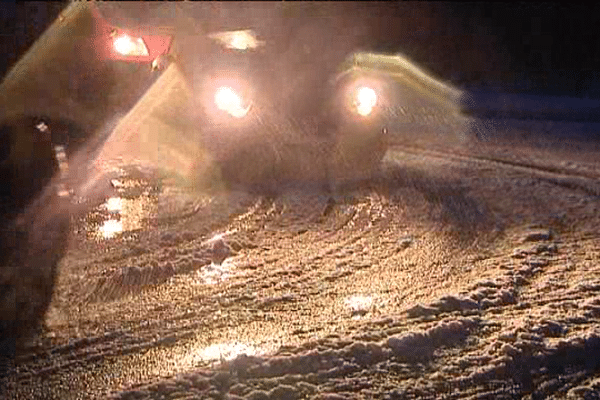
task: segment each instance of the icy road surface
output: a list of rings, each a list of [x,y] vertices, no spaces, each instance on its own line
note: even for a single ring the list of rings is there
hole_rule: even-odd
[[[332,195],[316,187],[289,188],[276,195],[266,196],[233,191],[201,195],[186,192],[142,174],[128,175],[114,182],[115,195],[76,224],[67,258],[63,259],[57,293],[47,318],[47,329],[26,354],[19,357],[4,387],[7,399],[84,399],[108,397],[118,399],[256,399],[553,398],[596,399],[600,390],[600,167],[597,144],[568,142],[560,138],[576,126],[533,122],[527,126],[495,127],[503,139],[480,144],[469,141],[436,144],[428,135],[407,140],[397,137],[380,173],[370,180],[339,186]],[[555,141],[549,140],[546,132],[560,130]]]

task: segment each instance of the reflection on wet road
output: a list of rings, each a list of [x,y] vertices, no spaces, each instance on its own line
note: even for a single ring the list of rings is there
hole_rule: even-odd
[[[97,207],[88,214],[87,219],[86,229],[88,237],[100,240],[105,239],[112,239],[125,232],[130,232],[142,229],[148,226],[148,223],[151,218],[156,217],[157,209],[157,198],[149,193],[147,187],[140,195],[132,196],[128,192],[145,186],[143,181],[125,183],[121,182],[113,182],[113,187],[122,192],[122,196],[116,196],[108,198],[104,203]]]
[[[372,296],[358,295],[353,295],[346,298],[344,302],[351,311],[354,317],[359,317],[363,315],[367,314],[373,305],[374,300]]]
[[[226,260],[226,261],[221,264],[212,263],[201,270],[200,274],[205,283],[210,284],[214,284],[226,280],[229,276],[234,265],[232,262]]]
[[[98,227],[98,232],[101,237],[105,239],[109,239],[115,237],[119,233],[123,232],[123,226],[121,221],[117,220],[112,220],[112,219],[103,222],[101,226]]]
[[[191,362],[196,365],[200,363],[198,361],[204,363],[214,361],[229,361],[243,354],[248,356],[259,355],[261,350],[254,346],[239,342],[229,342],[227,343],[220,343],[214,344],[199,350],[196,354],[191,354],[192,359],[197,362]]]

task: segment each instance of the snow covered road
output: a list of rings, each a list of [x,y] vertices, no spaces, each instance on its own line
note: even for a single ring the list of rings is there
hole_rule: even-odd
[[[125,176],[117,185],[115,197],[77,222],[67,257],[62,262],[58,290],[47,319],[47,330],[27,352],[18,358],[4,390],[8,398],[230,399],[509,398],[597,398],[600,391],[600,245],[599,220],[600,169],[594,143],[581,142],[577,148],[541,140],[532,124],[525,143],[520,132],[483,144],[459,142],[399,139],[387,155],[382,172],[371,180],[343,184],[330,194],[317,187],[291,187],[269,195],[236,191],[199,194],[162,184],[149,176]]]

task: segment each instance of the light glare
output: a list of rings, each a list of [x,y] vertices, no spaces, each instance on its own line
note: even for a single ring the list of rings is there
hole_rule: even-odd
[[[363,116],[367,116],[371,113],[377,102],[377,96],[376,92],[372,88],[366,87],[361,87],[357,89],[355,101],[356,107],[359,114]]]
[[[105,206],[107,210],[107,211],[115,213],[116,212],[121,212],[122,208],[123,208],[122,199],[118,197],[111,197],[106,201]]]
[[[139,38],[134,39],[128,35],[124,34],[116,38],[115,37],[113,44],[115,51],[124,56],[146,56],[149,54],[147,49],[143,41]]]
[[[104,222],[102,226],[98,229],[100,233],[103,238],[108,239],[112,238],[123,231],[123,227],[121,221],[115,220],[109,220]]]
[[[218,41],[225,47],[229,49],[233,49],[241,51],[245,51],[250,49],[254,49],[264,44],[264,42],[257,39],[256,36],[252,30],[240,30],[238,31],[229,31],[210,34],[209,37]]]
[[[226,112],[232,116],[238,118],[243,118],[248,112],[251,106],[243,107],[241,98],[232,88],[228,87],[220,87],[215,94],[215,103],[218,109]]]

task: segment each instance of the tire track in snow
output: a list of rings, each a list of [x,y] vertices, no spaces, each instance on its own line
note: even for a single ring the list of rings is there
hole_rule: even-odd
[[[455,151],[445,152],[403,145],[395,147],[391,151],[396,152],[417,155],[423,157],[429,157],[460,162],[477,163],[484,165],[498,166],[511,169],[529,174],[535,175],[538,179],[542,179],[553,184],[573,190],[580,190],[592,196],[600,196],[600,175],[581,171],[576,172],[562,168],[549,166],[536,163],[517,160],[513,160],[491,156],[479,155],[466,155]]]

